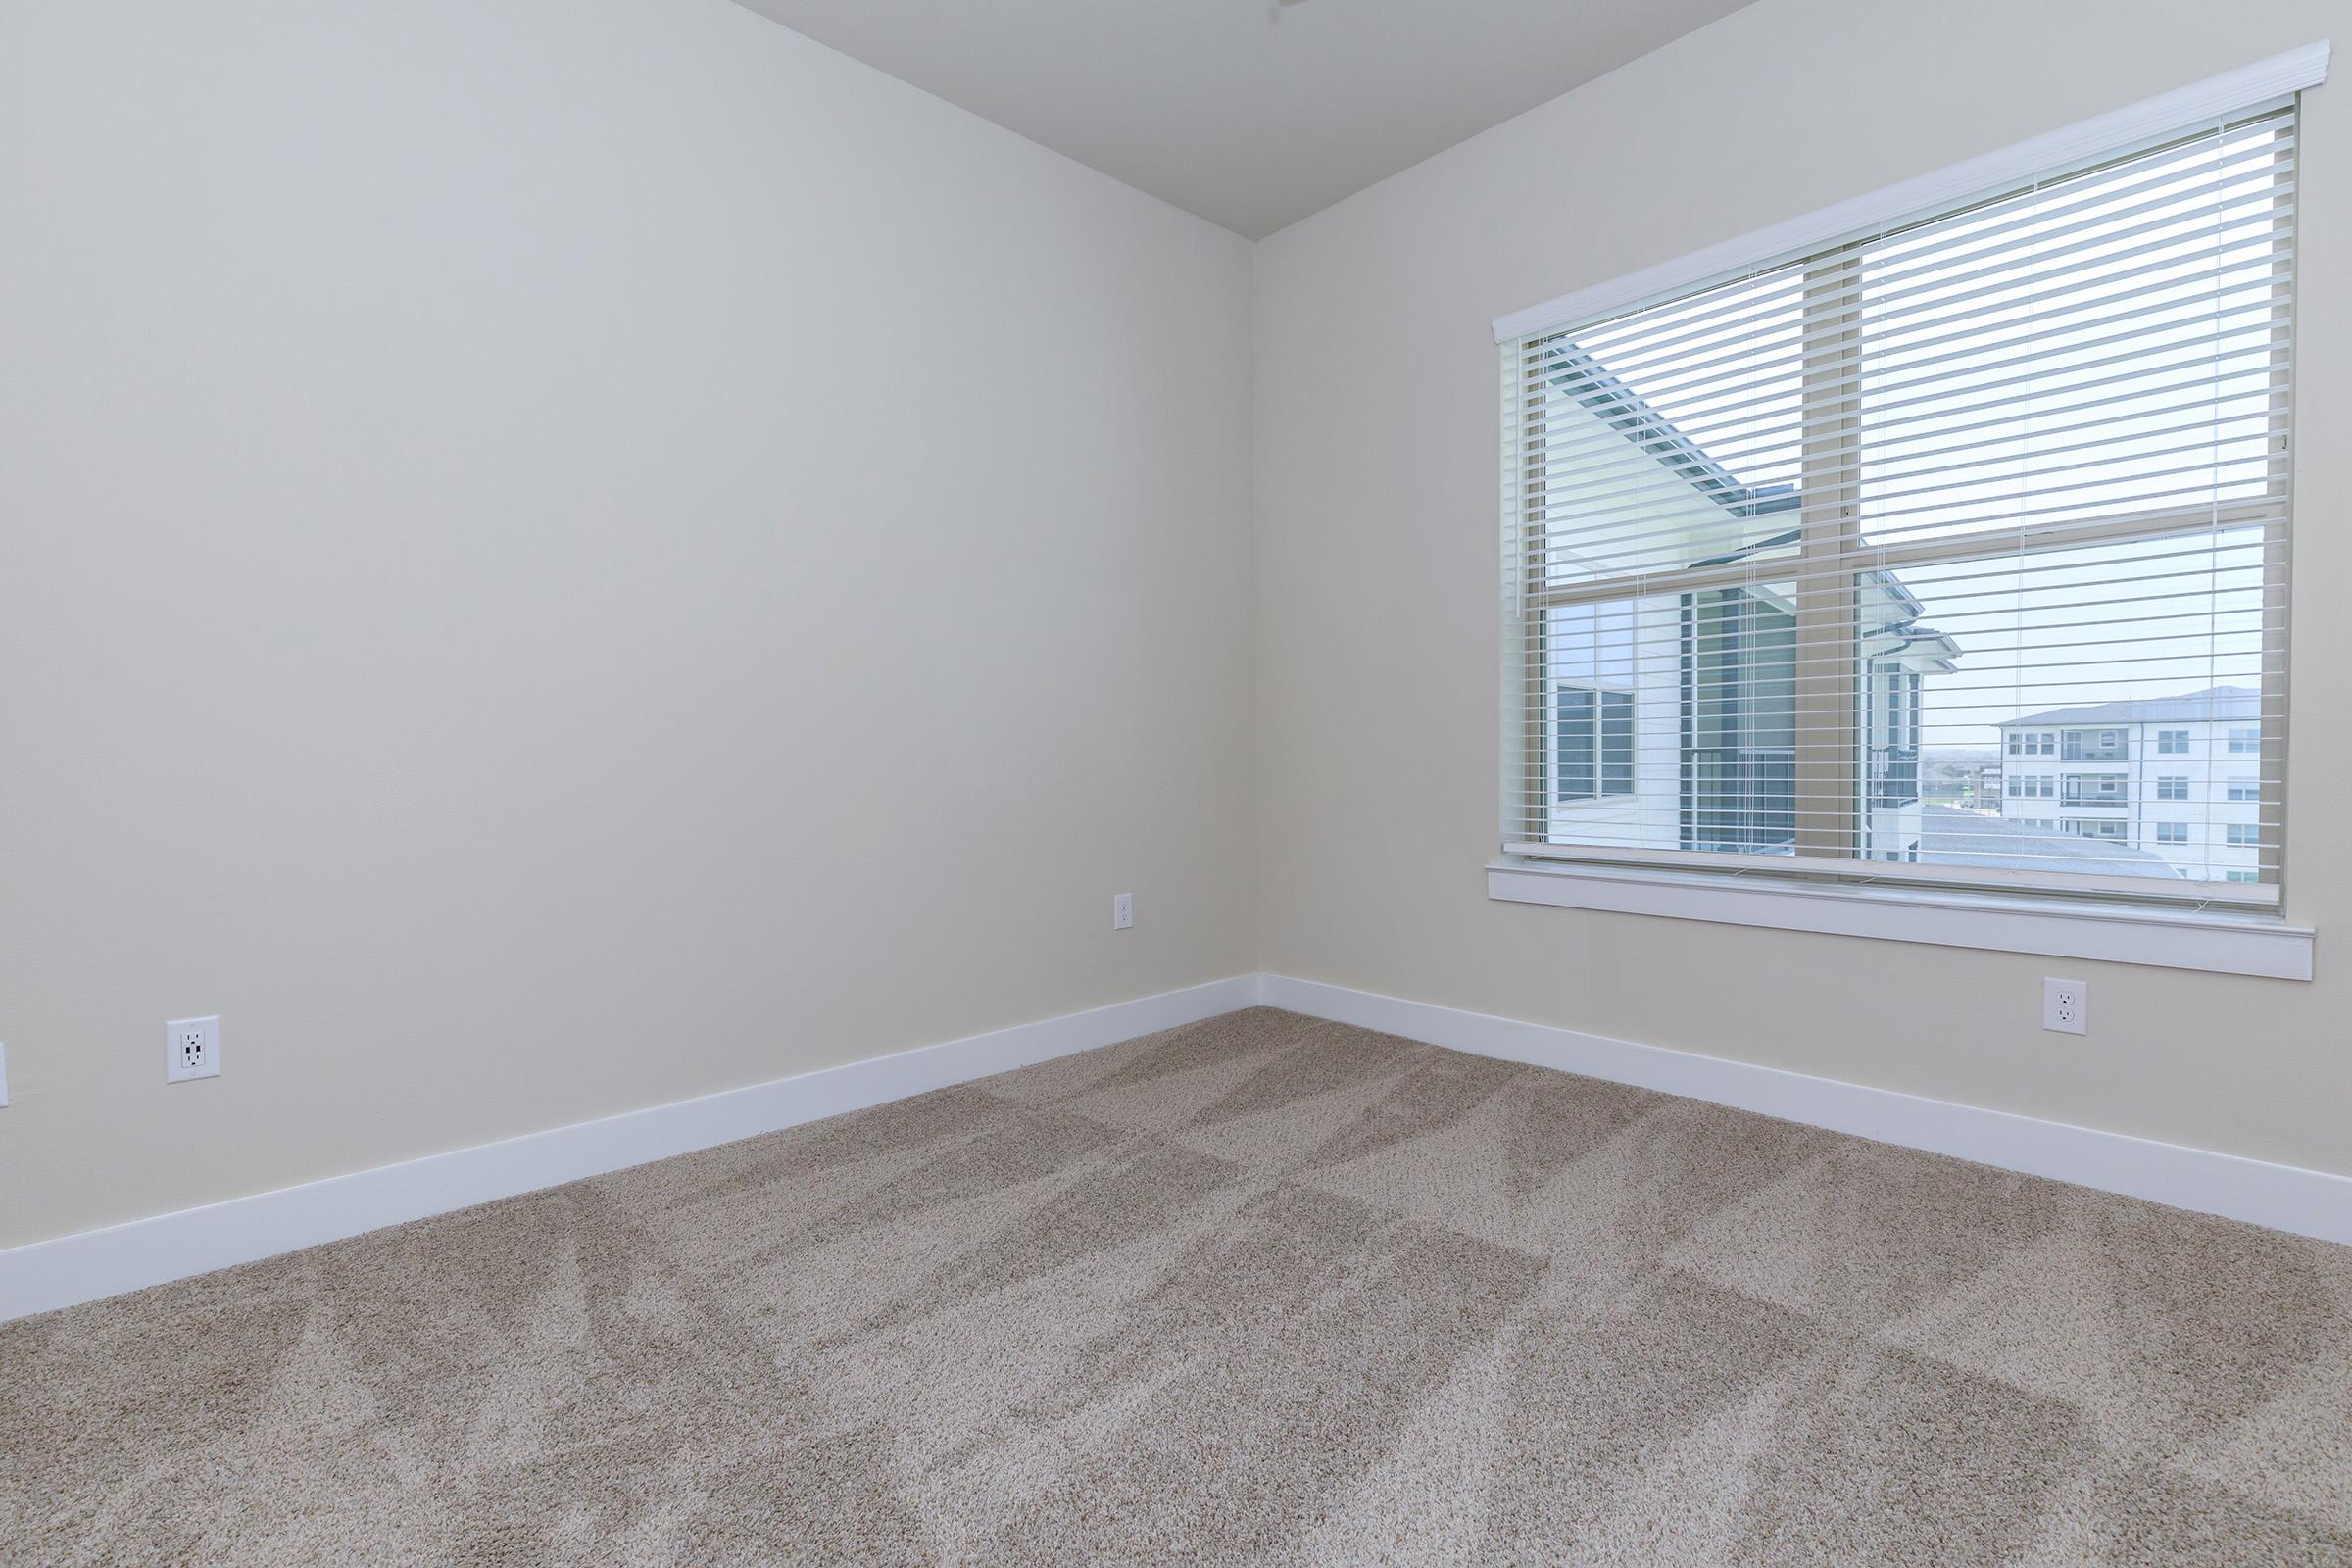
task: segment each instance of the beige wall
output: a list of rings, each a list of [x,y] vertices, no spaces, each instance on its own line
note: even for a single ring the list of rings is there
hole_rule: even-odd
[[[2352,1169],[2352,966],[2336,946],[2352,928],[2352,816],[2333,808],[2352,769],[2352,623],[2338,606],[2352,571],[2352,84],[2310,95],[2303,141],[2301,339],[2289,915],[2321,928],[2318,982],[2297,984],[1488,903],[1481,869],[1495,851],[1499,629],[1497,373],[1489,318],[2345,29],[2339,0],[2255,0],[2220,7],[2180,0],[1765,0],[1270,238],[1256,249],[1260,966],[1280,972],[2338,1172]],[[2093,1034],[2074,1041],[2038,1031],[2039,977],[2052,972],[2090,979]]]
[[[0,1113],[0,1246],[765,1079],[1250,969],[1249,251],[1245,243],[718,0],[143,0],[7,7],[0,41],[0,1006],[14,1103]],[[219,1011],[224,1076],[166,1086],[162,1021]],[[1132,889],[1138,927],[1112,935],[1108,900]]]
[[[204,5],[14,6],[0,31],[0,1009],[15,1103],[0,1112],[0,1247],[485,1141],[1260,967],[2332,1170],[2352,1171],[2352,990],[2328,955],[2352,905],[2352,821],[2323,806],[2352,767],[2352,635],[2329,591],[2352,578],[2352,450],[2319,438],[2300,457],[2291,915],[2322,926],[2321,982],[2300,986],[1487,903],[1498,783],[1495,315],[2326,34],[2333,5],[1770,0],[1265,241],[1249,246],[717,0],[229,0]],[[2343,429],[2351,407],[2352,138],[2344,86],[2313,95],[2305,134],[2302,429]],[[161,1020],[220,1012],[221,1079],[164,1085]],[[2096,1032],[2078,1043],[2035,1029],[2038,975],[2088,972]],[[1138,928],[1112,935],[1104,904],[1134,890]]]

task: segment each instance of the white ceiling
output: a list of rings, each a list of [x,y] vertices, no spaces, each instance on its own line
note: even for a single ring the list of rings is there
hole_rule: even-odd
[[[741,0],[750,8],[853,57],[1248,237],[1257,238],[1729,13],[1745,0]]]

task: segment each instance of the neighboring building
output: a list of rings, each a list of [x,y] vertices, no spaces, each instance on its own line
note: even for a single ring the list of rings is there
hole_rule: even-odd
[[[2003,820],[2159,856],[2182,876],[2205,881],[2260,881],[2265,789],[2261,777],[2260,696],[2254,689],[2224,686],[2180,696],[2055,709],[2003,721],[2000,810]]]
[[[2003,768],[1998,760],[1980,765],[1975,775],[1972,805],[1984,809],[1997,809],[2001,799]]]
[[[1797,496],[1785,487],[1748,488],[1589,356],[1565,352],[1549,389],[1551,440],[1568,443],[1582,414],[1626,441],[1608,483],[1642,499],[1658,520],[1626,547],[1630,557],[1555,555],[1555,562],[1605,579],[1669,558],[1675,566],[1754,564],[1756,579],[1683,595],[1618,598],[1545,609],[1538,628],[1544,702],[1528,734],[1541,808],[1528,832],[1553,842],[1772,855],[1793,854],[1796,840],[1798,616],[1788,580],[1775,581],[1773,564],[1795,566]],[[1959,652],[1952,640],[1921,622],[1923,607],[1890,570],[1857,571],[1851,612],[1856,658],[1854,852],[1867,858],[1917,861],[1921,853],[1920,759],[1923,677],[1953,670]]]

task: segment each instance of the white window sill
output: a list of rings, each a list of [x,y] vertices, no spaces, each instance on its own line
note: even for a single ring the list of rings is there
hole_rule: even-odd
[[[2173,909],[1916,888],[1805,884],[1763,877],[1634,867],[1501,861],[1487,866],[1489,899],[1569,907],[2306,981],[2313,977],[2315,933],[2267,913]]]

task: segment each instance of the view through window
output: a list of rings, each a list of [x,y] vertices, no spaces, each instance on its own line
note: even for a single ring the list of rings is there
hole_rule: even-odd
[[[2281,817],[2294,120],[2291,109],[2236,122],[1604,321],[1508,344],[1510,726],[1509,848],[1677,858],[1720,855],[1944,867],[1950,880],[2137,879],[2207,897],[2276,889]]]

